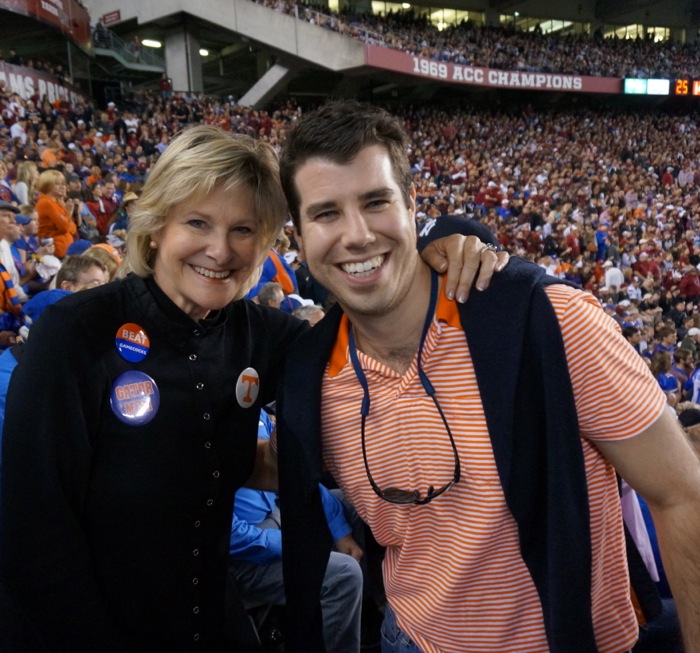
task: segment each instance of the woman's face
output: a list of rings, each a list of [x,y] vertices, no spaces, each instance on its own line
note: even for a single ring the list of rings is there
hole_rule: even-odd
[[[67,191],[67,183],[61,174],[60,178],[57,177],[52,186],[48,194],[53,197],[57,199],[65,199]]]
[[[151,237],[157,244],[154,265],[154,279],[171,300],[194,320],[203,319],[210,311],[222,308],[233,300],[241,288],[256,271],[262,257],[259,223],[254,213],[252,194],[248,188],[240,187],[232,190],[216,189],[203,198],[174,206],[167,215],[162,229]]]

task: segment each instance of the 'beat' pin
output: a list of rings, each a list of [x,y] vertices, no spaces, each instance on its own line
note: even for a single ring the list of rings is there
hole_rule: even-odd
[[[148,336],[144,329],[139,325],[134,323],[125,323],[117,331],[115,339],[116,348],[122,358],[130,362],[134,363],[142,361],[148,353],[150,348],[150,341]]]
[[[110,398],[110,404],[113,412],[118,419],[127,424],[137,426],[145,425],[155,417],[158,411],[160,401],[159,390],[154,380],[145,373],[137,371],[129,371],[120,375],[113,383]]]
[[[258,396],[260,383],[259,375],[254,368],[249,367],[242,371],[238,378],[236,385],[236,398],[239,405],[243,408],[248,408],[253,406]]]

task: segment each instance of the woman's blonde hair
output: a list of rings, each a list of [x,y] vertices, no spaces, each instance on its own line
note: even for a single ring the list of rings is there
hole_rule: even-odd
[[[276,151],[269,145],[245,135],[232,134],[214,126],[198,125],[184,130],[173,139],[154,167],[130,215],[127,239],[127,253],[119,276],[132,272],[143,277],[152,276],[155,252],[150,245],[151,240],[163,227],[170,211],[179,204],[203,198],[215,189],[247,188],[252,193],[254,214],[259,224],[259,267],[263,262],[276,236],[286,219],[286,204],[279,179],[279,169]],[[241,287],[236,298],[244,296],[260,275],[251,275],[250,283]]]
[[[39,193],[46,194],[50,193],[58,181],[66,179],[60,171],[54,170],[47,170],[41,173],[37,182],[36,188]]]
[[[17,166],[17,182],[24,182],[31,191],[35,179],[35,175],[38,170],[36,163],[32,161],[22,161]]]

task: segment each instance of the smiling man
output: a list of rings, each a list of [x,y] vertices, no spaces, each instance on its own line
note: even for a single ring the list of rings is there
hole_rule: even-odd
[[[634,646],[639,631],[630,597],[616,470],[645,497],[653,510],[685,632],[687,652],[700,652],[700,562],[695,543],[700,535],[700,471],[698,462],[646,367],[593,299],[524,261],[513,261],[488,289],[459,304],[444,292],[444,280],[426,267],[416,254],[415,195],[406,154],[406,137],[400,122],[381,109],[349,102],[332,103],[305,117],[290,134],[281,162],[282,181],[303,254],[314,277],[337,297],[338,302],[309,338],[303,335],[286,363],[285,391],[278,404],[280,494],[284,513],[285,575],[292,651],[323,651],[318,597],[330,545],[316,485],[326,467],[386,550],[383,569],[388,605],[383,628],[383,653],[497,652],[622,653]]]

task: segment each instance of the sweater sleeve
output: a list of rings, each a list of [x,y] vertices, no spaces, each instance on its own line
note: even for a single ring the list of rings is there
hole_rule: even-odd
[[[230,554],[233,559],[242,560],[259,564],[267,564],[281,559],[282,551],[281,531],[277,529],[262,529],[239,518],[234,514],[230,546]]]
[[[87,328],[66,310],[54,304],[34,326],[22,360],[13,373],[8,393],[2,446],[3,471],[0,498],[0,573],[8,593],[24,612],[50,651],[125,651],[130,647],[125,634],[118,631],[102,596],[93,566],[85,513],[89,496],[90,474],[99,438],[95,431],[105,386],[93,360]]]
[[[345,516],[342,504],[325,486],[319,484],[323,506],[331,535],[334,542],[351,533],[352,529]]]

